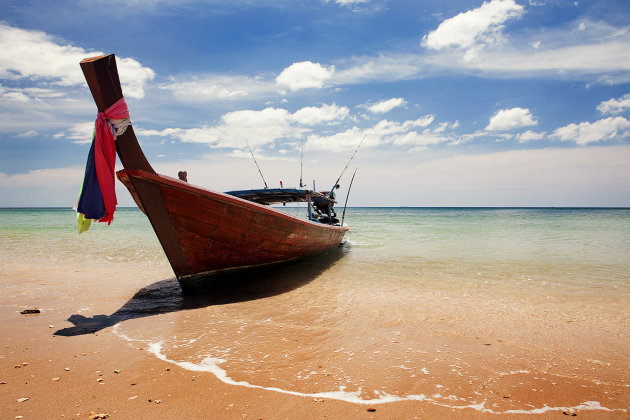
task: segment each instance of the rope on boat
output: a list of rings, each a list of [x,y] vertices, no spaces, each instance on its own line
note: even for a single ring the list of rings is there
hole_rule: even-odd
[[[130,118],[125,118],[121,119],[110,119],[108,120],[116,134],[116,136],[119,136],[123,134],[131,124],[131,122]]]

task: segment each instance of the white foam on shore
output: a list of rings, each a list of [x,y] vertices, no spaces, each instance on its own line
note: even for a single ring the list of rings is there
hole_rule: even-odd
[[[447,401],[456,401],[457,397],[451,395],[446,397],[436,394],[430,397],[423,394],[417,395],[409,395],[402,397],[389,394],[383,391],[375,393],[379,398],[365,399],[361,397],[362,392],[361,388],[354,392],[345,391],[345,387],[341,385],[339,390],[314,393],[306,393],[252,384],[245,381],[237,381],[229,377],[226,371],[219,366],[227,360],[210,356],[206,357],[199,363],[184,361],[177,361],[169,359],[162,351],[163,341],[148,342],[147,350],[160,360],[190,371],[211,373],[219,380],[229,385],[265,390],[294,396],[314,398],[326,398],[355,404],[370,405],[390,403],[405,401],[420,401],[452,409],[473,409],[483,413],[496,414],[541,414],[552,411],[564,411],[571,412],[600,410],[610,412],[627,412],[627,409],[612,409],[602,406],[598,401],[586,401],[578,405],[569,407],[554,407],[545,405],[538,408],[516,410],[496,411],[490,408],[485,407],[485,401],[480,403],[465,405],[452,405]],[[126,341],[131,342],[140,341],[147,344],[145,340],[133,339],[119,331],[120,324],[116,324],[113,329],[114,333]],[[503,374],[523,373],[528,371],[516,371]]]

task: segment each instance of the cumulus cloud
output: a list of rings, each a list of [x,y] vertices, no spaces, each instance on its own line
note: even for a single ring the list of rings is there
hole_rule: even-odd
[[[439,133],[443,132],[448,129],[454,129],[458,127],[459,127],[459,121],[457,120],[451,123],[447,122],[443,122],[441,123],[434,129],[434,133]]]
[[[174,78],[160,87],[173,91],[177,99],[188,101],[259,98],[282,90],[297,91],[303,89],[424,78],[447,70],[489,77],[517,77],[542,76],[557,79],[594,81],[600,79],[598,83],[630,81],[630,32],[625,28],[602,23],[589,22],[585,31],[575,34],[568,27],[550,28],[536,34],[536,41],[532,43],[531,33],[514,33],[511,42],[504,42],[491,48],[479,49],[489,45],[483,31],[478,38],[470,36],[449,48],[443,46],[429,54],[425,52],[400,54],[386,53],[348,58],[343,65],[325,65],[308,61],[295,63],[283,70],[275,79],[267,74],[254,77],[243,75],[203,75]],[[487,7],[501,5],[510,11],[512,2],[488,2],[483,6],[468,13]],[[441,39],[437,30],[425,37],[424,44],[429,40],[448,39],[445,34]],[[494,28],[489,33],[502,27],[489,25],[487,18],[483,28]],[[471,49],[471,54],[463,58],[460,49]],[[512,13],[506,11],[503,17]],[[435,46],[443,45],[436,42]]]
[[[395,145],[401,146],[406,145],[425,147],[432,145],[449,142],[455,139],[451,136],[447,136],[439,134],[434,131],[427,129],[420,131],[412,131],[402,134],[398,134],[390,137],[388,141]]]
[[[610,140],[620,140],[624,138],[630,137],[630,121],[623,117],[609,117],[592,123],[588,122],[582,122],[578,124],[573,123],[556,129],[550,136],[563,141],[572,141],[579,145],[585,145],[596,142],[602,142]]]
[[[536,125],[537,121],[533,117],[529,109],[525,108],[516,107],[511,109],[503,109],[496,112],[491,118],[486,130],[493,131],[509,130],[529,126]]]
[[[374,104],[368,107],[368,111],[375,114],[378,113],[386,113],[390,111],[395,108],[404,106],[408,103],[402,98],[392,98],[390,99],[381,101]]]
[[[501,32],[503,28],[503,23],[510,19],[521,17],[524,12],[524,8],[513,0],[492,0],[483,4],[479,8],[473,9],[445,20],[433,31],[423,37],[422,44],[431,49],[438,50],[452,46],[467,49],[467,56],[473,57],[479,49],[486,45],[496,44],[501,38]]]
[[[43,80],[61,86],[81,85],[85,83],[84,78],[78,64],[83,58],[104,54],[97,51],[88,51],[83,48],[57,42],[52,36],[41,31],[27,30],[0,23],[0,78],[12,80]],[[144,88],[147,82],[153,79],[155,75],[152,69],[143,66],[136,60],[129,58],[118,58],[118,67],[125,95],[129,97],[140,98],[144,97]]]
[[[276,78],[276,82],[279,86],[286,87],[293,91],[310,88],[322,88],[325,82],[331,79],[335,71],[334,66],[329,67],[325,67],[318,63],[314,63],[310,61],[294,63],[283,70]]]
[[[262,110],[241,110],[227,113],[222,116],[220,121],[217,125],[190,129],[170,128],[161,131],[153,130],[135,130],[140,135],[149,135],[176,138],[183,142],[200,143],[208,143],[211,147],[230,148],[244,148],[247,140],[252,147],[269,145],[280,139],[291,139],[300,138],[311,131],[311,126],[318,124],[333,124],[346,118],[349,113],[349,108],[325,104],[320,107],[305,107],[298,110],[293,114],[284,109],[269,107]]]
[[[604,114],[618,114],[630,110],[630,92],[617,99],[613,98],[602,102],[597,106],[597,110]]]
[[[344,106],[337,106],[336,104],[328,105],[324,104],[320,107],[304,107],[295,112],[291,117],[292,120],[300,124],[312,126],[321,123],[328,122],[341,121],[348,117],[349,113],[349,108]]]
[[[426,115],[414,120],[409,120],[402,122],[383,120],[371,127],[365,128],[353,127],[344,131],[330,135],[309,135],[305,144],[305,150],[346,150],[354,148],[365,137],[364,147],[376,146],[384,144],[423,146],[449,141],[453,138],[438,135],[433,131],[424,130],[419,134],[416,129],[428,127],[434,120],[434,115]]]
[[[332,85],[351,84],[416,79],[439,74],[445,70],[487,77],[500,77],[504,78],[540,76],[555,79],[621,83],[630,81],[630,32],[627,28],[603,24],[597,25],[589,24],[594,27],[592,32],[583,33],[580,37],[569,33],[568,28],[551,28],[535,35],[539,38],[534,45],[539,48],[526,48],[530,34],[514,34],[514,42],[505,42],[494,48],[476,49],[475,44],[471,47],[474,53],[463,58],[460,49],[443,48],[432,53],[404,54],[382,54],[371,56],[355,57],[348,61],[349,65],[336,68],[333,78],[328,82]]]
[[[540,140],[544,138],[546,134],[546,132],[535,132],[531,130],[527,130],[526,132],[520,133],[516,135],[517,140],[521,143],[524,143],[530,141]]]
[[[289,123],[290,114],[287,110],[269,107],[260,111],[248,110],[233,111],[224,115],[217,126],[181,130],[176,136],[183,142],[207,143],[215,147],[226,147],[239,148],[244,147],[245,140],[253,146],[265,145],[281,138],[301,136],[305,132],[304,128],[294,126]]]

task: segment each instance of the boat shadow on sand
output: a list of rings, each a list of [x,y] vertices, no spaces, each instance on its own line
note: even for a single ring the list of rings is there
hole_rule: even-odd
[[[58,330],[54,334],[58,336],[74,336],[94,333],[125,320],[184,310],[194,309],[211,306],[242,302],[264,298],[289,292],[311,282],[333,265],[347,253],[347,246],[339,246],[331,251],[293,264],[277,265],[241,271],[212,278],[195,286],[194,290],[187,290],[185,294],[175,278],[159,281],[141,289],[119,309],[109,315],[95,315],[89,318],[79,314],[72,314],[68,319],[74,326]]]

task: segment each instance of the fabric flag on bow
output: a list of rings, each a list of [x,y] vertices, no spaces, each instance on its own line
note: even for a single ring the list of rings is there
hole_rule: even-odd
[[[115,191],[115,173],[116,151],[115,143],[116,133],[108,120],[115,120],[130,119],[126,101],[122,98],[103,112],[99,112],[95,124],[92,144],[88,156],[82,188],[77,205],[78,221],[78,229],[80,234],[88,230],[92,220],[111,224],[117,203]]]

